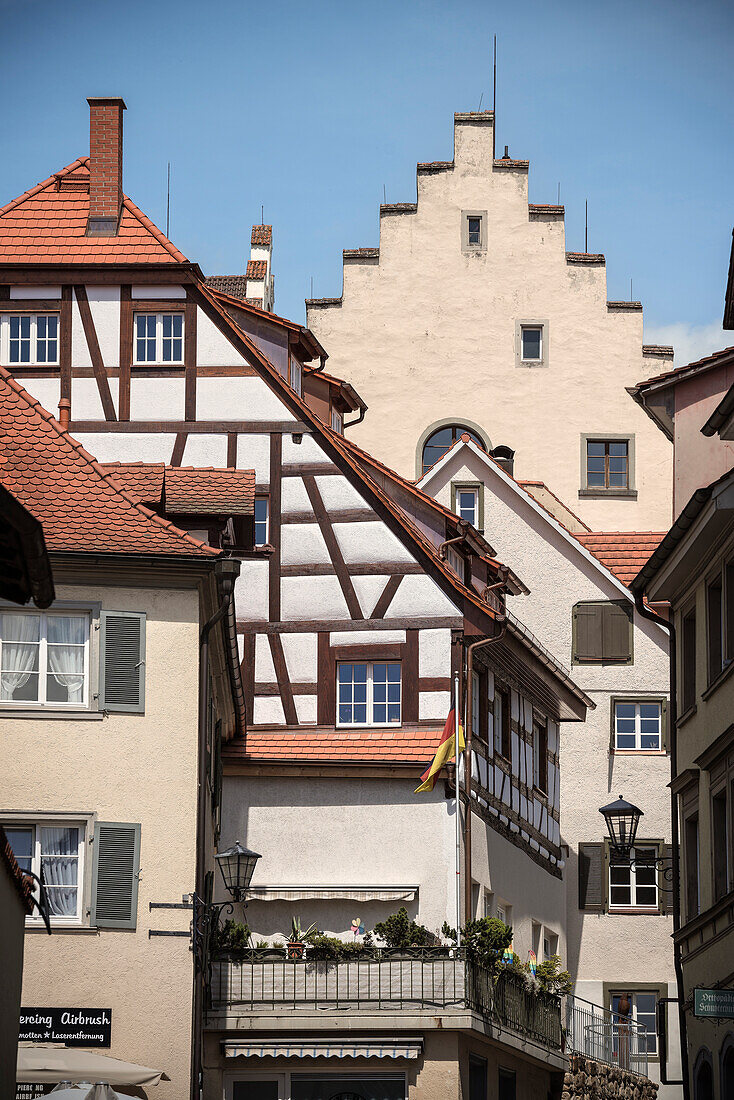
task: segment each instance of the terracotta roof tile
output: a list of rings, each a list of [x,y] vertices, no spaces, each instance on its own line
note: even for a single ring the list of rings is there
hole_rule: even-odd
[[[91,237],[86,234],[89,211],[88,182],[89,178],[88,157],[79,159],[30,190],[0,208],[0,263],[188,263],[186,258],[127,196],[123,196],[123,206],[117,235],[110,237]]]
[[[8,371],[0,367],[0,481],[42,524],[49,551],[137,553],[208,558],[220,554],[135,502],[71,436],[63,430],[54,418],[12,378]]]
[[[245,741],[231,741],[224,751],[225,758],[247,760],[309,761],[313,763],[333,762],[379,762],[427,764],[433,758],[441,738],[441,729],[427,730],[402,729],[348,731],[339,729],[333,731],[267,732],[249,731]]]
[[[250,260],[247,265],[246,274],[246,278],[252,280],[262,280],[266,278],[267,272],[267,261],[263,260]]]
[[[247,280],[245,275],[217,275],[215,276],[210,276],[205,279],[206,284],[214,290],[228,295],[233,297],[246,299],[246,286]]]
[[[665,536],[666,532],[581,532],[573,534],[575,538],[607,567],[623,584],[628,585],[634,579]]]
[[[677,379],[688,372],[695,373],[716,367],[722,361],[734,354],[734,346],[730,346],[701,359],[667,371],[637,383],[635,389],[646,387],[670,379]]]
[[[157,506],[163,505],[168,513],[181,514],[205,514],[252,515],[254,511],[255,470],[227,468],[174,467],[161,464],[133,463],[108,463],[101,468],[137,502]]]
[[[251,241],[251,245],[263,245],[267,246],[272,244],[272,226],[262,224],[252,226]]]

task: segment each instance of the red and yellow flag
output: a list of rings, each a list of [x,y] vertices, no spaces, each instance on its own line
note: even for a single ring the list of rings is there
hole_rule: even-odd
[[[428,792],[432,791],[439,773],[444,764],[455,757],[457,749],[455,731],[455,708],[452,706],[447,718],[436,754],[430,766],[421,776],[421,782],[414,793]],[[458,752],[463,752],[465,745],[464,731],[459,721],[458,732]]]

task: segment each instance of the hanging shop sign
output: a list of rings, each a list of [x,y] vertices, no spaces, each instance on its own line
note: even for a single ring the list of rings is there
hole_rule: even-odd
[[[71,1047],[111,1047],[111,1009],[83,1008],[21,1008],[19,1040],[25,1041],[64,1044]]]
[[[734,1018],[734,989],[709,989],[695,988],[694,993],[694,1016],[702,1017]]]

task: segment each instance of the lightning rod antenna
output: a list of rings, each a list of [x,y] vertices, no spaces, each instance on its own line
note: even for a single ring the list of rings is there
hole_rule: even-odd
[[[169,160],[167,167],[167,193],[166,216],[166,237],[169,237],[170,217],[170,185],[171,165]]]

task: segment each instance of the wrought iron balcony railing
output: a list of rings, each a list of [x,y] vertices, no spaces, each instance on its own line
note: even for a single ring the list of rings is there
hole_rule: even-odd
[[[518,974],[504,970],[496,981],[487,969],[467,959],[464,949],[452,950],[438,956],[435,949],[418,949],[408,952],[379,949],[374,956],[328,961],[290,961],[281,957],[269,958],[253,953],[216,958],[212,963],[210,991],[210,1013],[232,1016],[303,1010],[310,1007],[343,1011],[395,1012],[400,1011],[470,1010],[549,1049],[562,1049],[561,999],[551,994],[531,990]]]
[[[581,1054],[605,1064],[637,1074],[648,1076],[648,1055],[656,1053],[656,1035],[631,1019],[575,996],[567,996],[565,1006],[567,1036],[566,1045],[569,1052]]]

